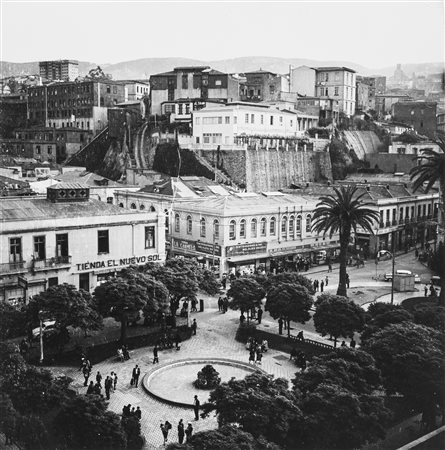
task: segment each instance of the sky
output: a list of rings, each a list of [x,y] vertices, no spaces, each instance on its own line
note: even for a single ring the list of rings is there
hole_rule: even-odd
[[[153,2],[139,0],[119,1],[17,0],[0,0],[1,22],[0,61],[23,62],[56,59],[75,59],[103,64],[153,57],[182,57],[210,61],[246,56],[271,56],[287,58],[308,58],[322,61],[337,60],[354,62],[370,68],[379,68],[401,63],[439,62],[444,60],[444,5],[442,1],[367,1],[363,0],[327,1],[256,1],[238,2],[201,1]]]

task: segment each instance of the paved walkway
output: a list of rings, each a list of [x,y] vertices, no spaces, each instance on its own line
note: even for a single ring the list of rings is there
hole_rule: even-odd
[[[168,420],[174,425],[169,435],[169,442],[177,442],[177,423],[181,417],[187,426],[187,422],[191,421],[195,432],[218,427],[215,416],[195,422],[193,410],[169,405],[161,402],[147,394],[141,384],[137,388],[130,386],[131,373],[134,365],[138,364],[141,369],[141,379],[152,366],[152,347],[132,351],[130,360],[122,363],[113,358],[104,361],[94,366],[91,379],[95,379],[95,375],[99,370],[104,378],[113,371],[118,374],[117,391],[110,396],[109,409],[120,414],[124,405],[140,406],[142,413],[142,432],[146,439],[146,449],[155,449],[162,448],[162,434],[160,428],[160,423]],[[227,358],[247,362],[248,356],[245,346],[235,340],[235,334],[238,327],[239,311],[229,311],[225,314],[220,313],[217,309],[216,299],[203,297],[205,301],[205,313],[192,313],[192,318],[196,318],[198,325],[197,335],[188,340],[183,342],[180,351],[172,350],[160,351],[159,358],[161,363],[187,358],[206,357],[216,357]],[[276,377],[292,379],[297,369],[295,365],[289,362],[288,355],[279,351],[269,350],[263,357],[262,369]],[[52,371],[58,374],[64,374],[74,379],[72,385],[79,393],[83,393],[87,390],[83,385],[83,377],[78,368],[66,367],[52,367]]]

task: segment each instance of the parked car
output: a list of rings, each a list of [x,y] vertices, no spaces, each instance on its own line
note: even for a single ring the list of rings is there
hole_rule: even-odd
[[[54,333],[56,330],[55,325],[56,321],[44,321],[42,325],[42,331],[44,335]],[[35,328],[32,331],[32,335],[33,339],[38,339],[40,336],[40,326]]]
[[[384,261],[392,259],[392,253],[387,250],[380,250],[377,255],[378,262],[379,261]]]
[[[410,270],[398,269],[395,272],[396,275],[414,275],[414,282],[417,283],[421,283],[421,279],[419,275],[417,274],[413,274]],[[388,272],[390,273],[385,273],[385,281],[391,281],[392,279],[392,272]]]
[[[435,286],[441,287],[441,280],[440,276],[432,276],[431,279],[431,284]]]

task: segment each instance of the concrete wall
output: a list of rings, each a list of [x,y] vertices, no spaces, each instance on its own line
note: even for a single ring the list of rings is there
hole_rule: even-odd
[[[384,173],[393,173],[398,172],[409,173],[412,167],[416,165],[412,155],[404,155],[384,153],[378,153],[374,154],[368,154],[365,159],[370,162],[370,168],[375,168],[376,164]]]

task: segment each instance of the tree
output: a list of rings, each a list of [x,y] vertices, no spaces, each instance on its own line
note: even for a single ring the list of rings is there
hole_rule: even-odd
[[[366,352],[358,349],[344,348],[339,348],[338,351],[328,353],[312,359],[306,371],[297,373],[295,378],[292,381],[295,389],[305,394],[316,390],[322,383],[334,384],[357,394],[370,394],[381,387],[382,381],[380,371],[376,366],[374,358]]]
[[[203,416],[208,416],[213,410],[217,414],[219,427],[230,424],[239,424],[242,430],[250,433],[257,438],[262,435],[268,440],[282,445],[287,442],[292,425],[300,413],[294,393],[288,389],[288,381],[281,378],[277,379],[261,373],[254,373],[241,380],[233,378],[226,383],[220,384],[210,395],[209,402],[203,406]]]
[[[440,137],[437,143],[439,147],[438,151],[431,149],[422,150],[421,155],[416,158],[419,164],[412,168],[410,172],[410,176],[413,181],[413,191],[423,188],[424,192],[428,193],[437,182],[439,186],[439,202],[441,210],[441,223],[439,223],[444,230],[445,226],[445,214],[444,207],[445,185],[445,138]],[[445,277],[442,269],[441,273],[441,285],[440,300],[441,304],[445,305]]]
[[[335,195],[321,196],[313,216],[312,231],[325,235],[327,232],[331,236],[338,231],[340,240],[340,259],[339,282],[337,295],[347,296],[346,281],[347,251],[352,230],[357,231],[357,226],[373,234],[374,222],[379,220],[379,213],[375,210],[367,207],[374,204],[362,200],[367,192],[357,195],[357,187],[353,186],[341,186],[340,188],[334,187]]]
[[[22,415],[18,416],[17,421],[16,438],[25,450],[47,450],[48,448],[49,436],[48,431],[43,421],[39,416],[32,414],[28,415]]]
[[[444,349],[441,334],[434,329],[408,322],[390,325],[375,333],[369,340],[364,343],[364,348],[375,358],[377,366],[381,370],[385,387],[389,393],[401,393],[415,407],[422,410],[438,403],[443,407],[445,370]]]
[[[99,396],[77,396],[63,403],[59,412],[54,420],[54,427],[56,434],[64,445],[68,448],[98,450],[118,449],[126,450],[127,442],[127,438],[118,415],[105,409],[107,408],[105,401]]]
[[[217,295],[220,291],[221,284],[217,277],[215,272],[206,268],[200,270],[201,274],[199,282],[199,289],[200,289],[210,295]]]
[[[106,282],[96,287],[94,294],[99,303],[99,309],[104,316],[111,315],[116,321],[121,322],[121,335],[120,339],[122,344],[125,344],[126,340],[127,323],[130,317],[135,317],[145,305],[147,300],[147,292],[146,288],[134,280],[117,277]]]
[[[303,275],[299,274],[295,272],[282,272],[282,273],[271,275],[265,279],[263,286],[267,291],[273,287],[282,283],[294,284],[303,286],[307,289],[309,293],[313,295],[315,292],[312,281]]]
[[[23,335],[26,333],[26,328],[25,324],[26,320],[26,314],[22,311],[16,308],[7,302],[3,300],[0,304],[0,339],[4,340],[5,339],[11,338]]]
[[[316,309],[313,318],[315,329],[324,336],[328,334],[334,338],[334,347],[336,347],[338,337],[353,337],[355,331],[362,331],[365,321],[365,313],[363,309],[352,301],[339,295],[323,294],[318,297],[315,303]]]
[[[283,318],[287,322],[288,335],[290,338],[290,320],[302,323],[303,324],[311,318],[309,312],[313,304],[313,300],[307,289],[299,284],[281,283],[272,287],[267,294],[267,303],[266,301],[265,309],[270,312],[271,316],[275,319]]]
[[[218,429],[195,433],[185,445],[175,444],[170,444],[166,450],[184,449],[191,450],[232,450],[236,449],[245,450],[278,450],[281,448],[272,443],[267,441],[263,438],[255,438],[250,434],[234,426],[226,425]]]
[[[28,305],[28,309],[30,320],[33,326],[37,326],[39,322],[39,311],[43,311],[49,320],[55,320],[55,327],[61,332],[68,336],[68,327],[78,328],[82,329],[85,333],[89,330],[97,330],[102,328],[103,324],[102,318],[98,312],[95,301],[89,292],[82,290],[77,290],[75,286],[64,283],[60,285],[54,286],[39,294],[35,295]]]
[[[265,295],[265,291],[253,278],[245,277],[246,278],[234,280],[231,284],[231,286],[227,293],[228,297],[232,299],[229,305],[231,309],[244,311],[248,311],[253,308],[259,306]],[[249,322],[249,314],[246,315]]]
[[[126,435],[127,439],[127,445],[126,450],[141,450],[144,444],[144,440],[141,434],[141,425],[140,421],[137,417],[133,416],[123,417],[121,423]]]
[[[326,383],[322,383],[314,390],[307,393],[301,401],[302,419],[300,423],[301,439],[307,448],[316,449],[327,449],[350,450],[359,448],[367,442],[372,442],[385,436],[384,427],[388,419],[388,412],[384,406],[382,398],[364,394],[359,395],[339,385]]]

